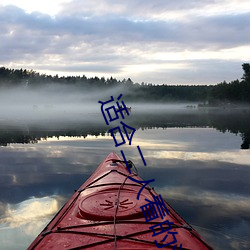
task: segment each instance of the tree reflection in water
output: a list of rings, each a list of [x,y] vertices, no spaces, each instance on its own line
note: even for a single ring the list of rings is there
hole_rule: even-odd
[[[250,143],[250,110],[220,110],[222,109],[214,110],[202,109],[198,110],[183,110],[178,112],[174,112],[161,110],[155,112],[149,111],[139,112],[141,111],[133,111],[131,115],[126,118],[134,128],[138,129],[163,128],[163,129],[176,127],[177,128],[207,127],[216,129],[224,133],[225,131],[242,136],[242,143],[238,148],[245,149],[249,149]],[[29,123],[22,125],[13,125],[9,126],[9,124],[0,125],[0,146],[7,146],[12,143],[19,143],[23,144],[30,143],[36,143],[40,140],[55,137],[59,138],[60,136],[77,137],[85,137],[89,135],[100,136],[107,134],[110,128],[93,120],[88,123],[79,121],[63,123],[62,122],[50,121],[46,124],[29,125]]]

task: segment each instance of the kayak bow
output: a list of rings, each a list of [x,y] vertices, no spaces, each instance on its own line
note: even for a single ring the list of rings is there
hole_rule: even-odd
[[[98,249],[156,249],[160,248],[169,249],[185,249],[200,250],[213,249],[200,236],[169,204],[164,201],[165,217],[152,219],[155,210],[151,210],[147,216],[152,218],[146,220],[145,211],[140,207],[144,207],[147,203],[146,199],[153,204],[158,195],[149,185],[142,189],[139,200],[137,200],[137,195],[144,184],[135,182],[129,179],[129,176],[139,181],[143,180],[133,172],[130,175],[125,163],[116,153],[110,153],[91,176],[74,194],[71,198],[37,237],[28,249]]]

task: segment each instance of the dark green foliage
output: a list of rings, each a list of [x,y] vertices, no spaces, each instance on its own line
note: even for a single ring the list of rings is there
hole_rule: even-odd
[[[250,78],[250,64],[249,63],[245,63],[243,64],[242,65],[242,66],[244,73],[242,78],[244,82],[248,82],[249,84]]]
[[[98,89],[98,91],[106,89],[107,90],[122,87],[122,91],[125,100],[132,101],[164,102],[182,101],[201,102],[208,103],[213,106],[235,103],[250,103],[250,64],[245,62],[242,66],[244,73],[241,81],[235,80],[229,83],[223,82],[213,86],[195,85],[190,86],[180,85],[156,85],[145,83],[138,84],[133,82],[130,78],[121,81],[112,77],[105,79],[104,77],[100,78],[96,77],[87,78],[85,75],[77,76],[60,77],[57,75],[54,76],[38,73],[32,70],[14,69],[10,69],[3,67],[0,68],[0,87],[15,87],[34,88],[54,84],[62,84],[79,88],[86,91]]]
[[[215,85],[212,90],[210,94],[209,99],[210,104],[217,104],[215,105],[222,104],[243,103],[250,103],[250,64],[245,62],[242,66],[244,73],[242,78],[243,80],[242,81],[236,80],[232,81],[229,83],[225,82]]]

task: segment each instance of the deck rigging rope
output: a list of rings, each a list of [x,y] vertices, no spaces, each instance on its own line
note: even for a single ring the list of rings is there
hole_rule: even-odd
[[[130,174],[128,174],[125,178],[123,182],[120,186],[117,193],[116,206],[114,216],[114,249],[117,250],[117,240],[116,225],[116,219],[119,207],[120,199],[121,188],[123,187],[128,178],[128,177],[133,176],[138,174],[132,173]]]

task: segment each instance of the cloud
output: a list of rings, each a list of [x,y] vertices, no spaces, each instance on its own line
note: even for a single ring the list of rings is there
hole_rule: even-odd
[[[164,83],[166,79],[172,83],[181,82],[214,83],[226,80],[233,80],[240,77],[240,66],[243,61],[250,60],[246,55],[242,59],[240,48],[249,46],[250,34],[249,26],[250,18],[250,13],[240,8],[236,14],[232,8],[234,1],[206,1],[199,2],[195,0],[187,2],[183,1],[174,2],[156,1],[146,1],[142,4],[138,1],[119,2],[111,0],[101,1],[76,1],[65,2],[64,9],[55,16],[51,16],[45,13],[37,12],[28,13],[18,7],[9,5],[0,7],[0,37],[1,41],[0,50],[1,55],[0,63],[9,67],[24,67],[46,72],[82,74],[87,73],[100,76],[114,76],[120,79],[130,77],[136,81],[149,81],[155,83]],[[229,58],[227,48],[236,51],[233,58]],[[239,69],[231,70],[232,63],[239,65]],[[221,63],[225,66],[218,68],[212,66]],[[200,70],[206,73],[201,77]],[[227,11],[221,11],[223,5]],[[243,7],[247,6],[244,0]],[[212,58],[216,52],[216,58]],[[160,54],[162,59],[157,58]],[[204,63],[209,66],[203,67]],[[198,71],[193,71],[194,67]]]
[[[210,1],[207,0],[203,1],[193,0],[187,1],[183,0],[177,1],[167,1],[157,0],[153,1],[149,0],[145,0],[143,4],[138,0],[132,0],[122,1],[118,2],[114,0],[106,0],[102,1],[94,0],[87,0],[83,2],[78,0],[74,0],[64,4],[64,8],[61,13],[65,15],[76,15],[88,17],[95,16],[119,16],[126,17],[128,16],[135,19],[142,19],[142,20],[167,18],[168,19],[177,18],[181,18],[194,15],[193,14],[200,16],[200,13],[211,11],[215,11],[215,8],[221,10],[229,12],[230,10],[237,11],[244,10],[245,6],[244,4],[248,4],[247,0],[243,0],[241,6],[235,6],[233,0],[229,1],[228,0]]]
[[[102,44],[106,42],[110,45],[130,44],[162,42],[169,46],[171,43],[178,44],[182,47],[195,49],[198,44],[204,48],[216,44],[220,44],[227,47],[231,45],[238,46],[248,44],[250,34],[245,33],[243,40],[240,34],[249,29],[248,24],[250,20],[250,13],[235,15],[225,15],[213,17],[196,17],[188,22],[160,20],[137,20],[126,17],[113,16],[95,17],[86,18],[78,16],[63,16],[58,15],[56,18],[37,12],[28,14],[16,7],[8,6],[2,8],[1,14],[2,28],[12,41],[11,36],[32,38],[23,41],[31,41],[27,45],[28,48],[33,43],[37,46],[41,45],[46,46],[51,45],[55,48],[57,44],[59,48],[67,46],[67,44],[59,44],[65,40],[68,40],[68,46],[81,45],[80,40],[84,45],[91,43],[93,47],[97,44]]]

